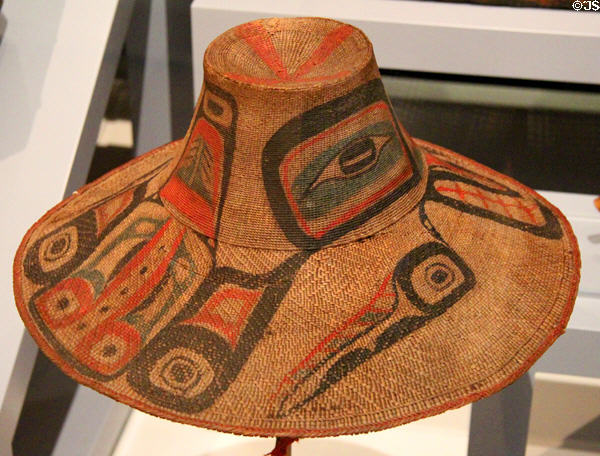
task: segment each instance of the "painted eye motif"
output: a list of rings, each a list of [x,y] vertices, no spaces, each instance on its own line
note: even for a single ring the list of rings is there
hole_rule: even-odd
[[[214,91],[207,87],[202,102],[202,109],[206,117],[213,122],[225,128],[231,127],[234,117],[234,112],[232,104],[222,97],[221,97]]]
[[[203,391],[212,381],[214,377],[214,373],[208,361],[201,355],[190,349],[182,348],[175,348],[168,352],[156,362],[150,372],[150,377],[154,384],[172,394],[185,397],[192,397]]]
[[[395,279],[411,303],[421,311],[431,316],[439,315],[456,302],[469,290],[474,286],[474,274],[462,258],[449,248],[440,243],[430,242],[416,248],[399,262],[395,271]]]
[[[186,413],[195,413],[209,407],[228,385],[227,373],[223,373],[223,367],[232,355],[231,350],[222,338],[207,329],[186,325],[181,325],[162,330],[137,356],[127,371],[127,380],[133,389],[150,401],[166,408]]]
[[[362,110],[353,124],[355,131],[351,134],[341,138],[332,132],[328,141],[323,137],[318,141],[306,141],[299,160],[306,163],[302,169],[297,168],[295,163],[287,167],[290,177],[294,177],[290,184],[290,195],[295,201],[298,212],[318,233],[335,225],[341,212],[349,211],[353,213],[357,205],[364,204],[364,191],[371,196],[380,192],[384,186],[401,174],[406,162],[402,148],[394,131],[393,123],[387,117],[389,112],[384,105],[380,104]]]
[[[424,272],[424,279],[431,288],[437,291],[443,291],[452,285],[455,281],[455,277],[456,275],[451,266],[440,262],[435,262],[426,266]]]
[[[344,147],[339,155],[333,160],[328,165],[309,188],[308,191],[312,191],[322,183],[334,179],[343,179],[357,176],[370,170],[377,162],[384,146],[391,140],[390,136],[379,135],[377,136],[369,136],[356,138]]]
[[[312,249],[328,244],[371,219],[412,189],[420,179],[420,172],[403,134],[399,129],[380,80],[375,79],[349,93],[305,112],[287,122],[267,142],[262,154],[262,173],[271,208],[279,224],[290,241],[299,247]]]
[[[71,273],[91,252],[97,244],[97,220],[93,211],[88,211],[78,217],[70,223],[57,229],[36,242],[27,252],[24,264],[24,271],[27,277],[35,283],[44,284],[57,283]]]
[[[42,320],[49,328],[56,329],[65,327],[79,320],[91,309],[93,300],[93,289],[91,283],[81,278],[67,278],[54,287],[42,294],[34,301],[35,309],[40,316]]]

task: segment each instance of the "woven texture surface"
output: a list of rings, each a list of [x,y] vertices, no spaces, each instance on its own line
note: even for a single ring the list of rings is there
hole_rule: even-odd
[[[573,305],[579,277],[579,255],[574,235],[564,216],[534,192],[511,179],[448,150],[410,137],[396,120],[383,90],[369,40],[358,29],[333,21],[313,18],[261,20],[234,28],[215,40],[206,51],[204,85],[187,137],[150,152],[89,185],[47,213],[25,236],[14,262],[15,298],[25,324],[45,353],[74,379],[129,405],[171,420],[247,435],[316,436],[364,432],[397,425],[457,407],[497,391],[523,373],[564,330]]]

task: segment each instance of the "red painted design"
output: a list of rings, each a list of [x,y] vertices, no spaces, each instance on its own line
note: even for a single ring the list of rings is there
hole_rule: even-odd
[[[94,209],[97,223],[97,237],[101,234],[109,223],[113,220],[126,208],[130,205],[133,200],[134,189],[132,188]]]
[[[448,164],[434,155],[430,153],[424,151],[423,156],[425,159],[426,164],[429,166],[437,165],[441,166],[445,166]]]
[[[36,302],[36,306],[45,324],[52,329],[58,329],[69,325],[79,320],[93,308],[93,287],[89,282],[81,278],[67,278],[59,283],[54,287],[37,298]],[[55,315],[62,313],[60,311],[64,312],[63,316],[57,319]]]
[[[456,182],[453,187],[448,187],[440,184],[435,186],[436,190],[441,194],[452,197],[456,196],[460,201],[465,201],[468,196],[476,198],[482,206],[489,210],[493,210],[490,206],[490,204],[499,206],[504,215],[510,218],[519,219],[523,217],[527,218],[532,224],[539,224],[543,219],[537,206],[533,204],[529,206],[525,206],[519,197],[511,197],[497,194],[493,197],[488,194],[482,193],[481,189],[475,188]],[[511,208],[517,209],[517,216],[512,212]],[[538,218],[533,214],[538,214]]]
[[[315,67],[323,63],[344,40],[354,31],[350,25],[342,25],[328,33],[310,56],[293,74],[289,74],[268,33],[263,26],[257,23],[247,23],[236,28],[235,33],[248,44],[262,61],[271,69],[276,76],[275,78],[261,78],[235,73],[227,73],[226,76],[243,82],[267,85],[274,85],[291,82],[315,82],[335,79],[348,75],[350,71],[346,70],[331,74],[314,77],[303,77]]]
[[[310,58],[296,70],[293,77],[298,78],[311,71],[314,67],[323,63],[329,56],[346,38],[352,34],[353,28],[348,25],[343,25],[329,32],[312,54]]]
[[[194,224],[194,226],[199,231],[210,237],[214,237],[214,217],[213,206],[198,194],[191,189],[180,179],[174,174],[160,192],[161,197],[173,204],[178,211]]]
[[[122,321],[117,321],[112,319],[104,322],[87,335],[78,345],[75,351],[75,356],[82,362],[99,373],[105,375],[109,375],[113,374],[126,365],[139,351],[141,344],[141,337],[138,331],[130,325]]]
[[[120,306],[118,311],[110,314],[114,317],[120,317],[126,314],[141,302],[141,301],[157,284],[163,276],[183,237],[185,229],[181,229],[172,245],[169,246],[169,250],[145,281],[136,281],[137,288],[134,290],[129,290],[127,294],[128,297],[124,304]],[[173,219],[168,219],[167,221],[155,235],[119,272],[96,300],[95,307],[99,306],[104,301],[113,296],[121,287],[126,280],[130,278],[131,274],[140,267],[144,260],[163,238]]]
[[[280,57],[275,48],[267,31],[259,23],[247,23],[236,28],[236,34],[248,43],[256,53],[281,80],[286,80],[289,76]]]
[[[188,324],[193,324],[206,325],[209,329],[214,330],[223,335],[230,343],[235,348],[242,330],[246,323],[248,316],[259,300],[262,294],[262,290],[251,290],[239,288],[225,288],[212,295],[196,315],[183,323]]]
[[[359,204],[349,210],[333,221],[323,229],[315,233],[315,237],[319,239],[333,228],[352,218],[364,209],[381,198],[386,194],[394,189],[412,175],[412,170],[407,162],[407,167],[384,187]]]
[[[194,224],[199,231],[213,238],[215,234],[215,208],[220,194],[222,163],[224,152],[223,140],[216,128],[209,123],[202,117],[197,122],[192,133],[188,147],[196,142],[200,138],[205,141],[212,154],[211,164],[213,176],[212,198],[209,202],[174,173],[169,180],[160,190],[160,196],[171,203],[178,211]],[[191,154],[187,149],[186,154]]]
[[[212,154],[212,159],[211,163],[213,174],[212,204],[213,208],[219,194],[221,175],[221,164],[224,152],[224,146],[223,139],[217,129],[203,118],[200,118],[197,122],[194,128],[190,143],[200,136],[207,144]]]
[[[134,327],[120,320],[124,316],[140,304],[157,285],[164,275],[170,263],[182,240],[185,229],[180,229],[157,264],[151,264],[145,260],[156,249],[161,248],[160,244],[163,240],[172,222],[170,218],[155,235],[119,272],[94,302],[90,303],[86,312],[98,309],[105,305],[110,309],[106,319],[85,336],[77,346],[74,356],[82,363],[102,374],[107,375],[114,374],[137,353],[141,343],[141,336]],[[113,337],[123,341],[126,347],[120,350],[124,353],[116,360],[108,356],[106,361],[102,361],[97,356],[93,356],[93,351],[99,348],[95,346],[106,337]],[[144,267],[154,268],[142,278],[139,271]],[[140,280],[131,280],[133,276]]]
[[[376,293],[367,304],[351,317],[344,322],[334,331],[326,337],[293,369],[287,373],[279,385],[275,396],[280,394],[285,385],[292,385],[303,379],[297,375],[301,371],[310,370],[316,368],[323,359],[329,354],[339,351],[339,346],[350,341],[370,326],[374,326],[380,321],[393,312],[396,295],[392,288],[391,282],[392,272],[385,277]],[[381,319],[373,320],[365,320],[366,314],[376,314],[381,315]],[[387,299],[392,298],[392,303]]]
[[[288,170],[290,163],[300,155],[308,148],[330,136],[335,135],[337,131],[344,128],[347,124],[367,115],[376,110],[386,110],[391,118],[392,116],[386,103],[382,101],[380,101],[324,131],[302,144],[286,157],[281,165],[281,180],[285,194],[301,228],[308,234],[316,239],[320,239],[322,237],[333,228],[345,222],[398,186],[402,182],[409,178],[413,172],[411,164],[407,161],[406,166],[403,171],[382,188],[363,201],[348,210],[332,221],[324,228],[316,232],[313,231],[302,214],[296,202],[292,193]]]
[[[476,180],[481,183],[489,187],[499,190],[506,190],[508,188],[494,181],[493,180],[475,172],[455,165],[447,161],[443,161],[434,155],[428,152],[424,152],[423,155],[428,166],[436,166],[445,168],[452,171],[461,176]],[[478,168],[483,172],[487,172],[481,165],[474,161],[474,168]]]

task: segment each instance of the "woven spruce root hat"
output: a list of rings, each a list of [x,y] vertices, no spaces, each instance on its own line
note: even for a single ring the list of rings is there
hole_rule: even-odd
[[[251,22],[226,31],[208,46],[204,60],[204,84],[187,137],[151,151],[86,186],[48,212],[26,234],[14,262],[14,290],[19,311],[33,337],[48,356],[75,380],[130,406],[170,420],[246,435],[307,437],[366,432],[394,426],[460,406],[496,392],[522,375],[564,330],[573,305],[579,278],[579,252],[573,232],[564,216],[530,188],[458,154],[410,136],[397,121],[383,87],[370,42],[360,30],[336,21],[316,18],[274,19]]]

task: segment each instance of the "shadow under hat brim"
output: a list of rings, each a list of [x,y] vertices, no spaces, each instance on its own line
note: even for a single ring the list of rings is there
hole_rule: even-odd
[[[26,234],[14,261],[14,289],[18,310],[32,336],[50,359],[75,380],[117,400],[154,415],[202,427],[246,435],[324,436],[365,432],[391,427],[461,406],[498,391],[520,377],[564,331],[576,297],[580,264],[578,248],[572,229],[564,216],[537,193],[509,178],[439,146],[416,140],[429,165],[429,185],[423,200],[412,212],[377,234],[355,242],[313,251],[277,251],[216,243],[170,217],[156,193],[174,169],[183,142],[169,143],[127,164],[82,189],[44,215]],[[101,357],[121,356],[121,362],[98,362]]]

